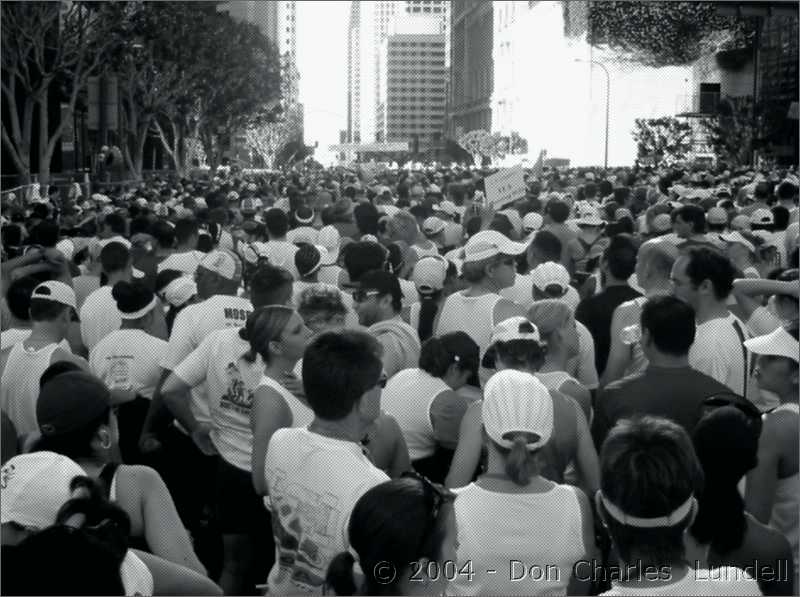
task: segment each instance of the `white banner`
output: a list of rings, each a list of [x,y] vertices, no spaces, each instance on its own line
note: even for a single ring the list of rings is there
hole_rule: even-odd
[[[486,201],[488,206],[496,208],[524,197],[526,192],[526,188],[523,169],[520,164],[511,168],[500,171],[486,178],[484,182],[485,188]]]

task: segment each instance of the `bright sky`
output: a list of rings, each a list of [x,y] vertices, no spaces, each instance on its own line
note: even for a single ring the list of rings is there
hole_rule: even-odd
[[[346,128],[347,70],[347,41],[350,1],[304,1],[297,2],[297,59],[300,76],[299,95],[305,111],[304,126],[306,144],[311,145],[318,141],[319,147],[315,154],[319,160],[325,163],[328,152],[326,147],[339,142],[339,131]]]

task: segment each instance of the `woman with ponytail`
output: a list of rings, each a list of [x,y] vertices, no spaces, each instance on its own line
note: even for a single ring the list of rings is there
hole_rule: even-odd
[[[391,377],[382,395],[382,409],[397,420],[408,447],[412,464],[417,471],[436,482],[442,482],[449,468],[453,452],[458,441],[458,430],[463,416],[469,405],[468,400],[456,392],[477,374],[479,347],[465,332],[454,332],[438,338],[429,338],[422,347],[418,368],[405,369]]]
[[[302,355],[310,333],[302,319],[292,308],[280,304],[258,307],[248,317],[244,328],[224,328],[211,333],[168,377],[162,389],[166,403],[173,415],[191,434],[199,448],[207,454],[218,454],[215,499],[218,521],[223,538],[223,566],[220,583],[226,594],[249,594],[255,585],[263,581],[263,567],[274,555],[269,515],[254,484],[255,479],[263,480],[263,462],[269,440],[275,429],[307,423],[313,419],[309,408],[280,385],[279,380],[291,370]],[[198,424],[190,409],[189,390],[203,384],[210,402],[211,425]]]
[[[410,325],[418,331],[421,343],[432,336],[434,331],[443,302],[449,293],[450,288],[457,275],[456,265],[438,256],[427,256],[420,259],[416,264],[412,273],[412,278],[421,300],[412,304],[410,308]]]
[[[159,474],[148,466],[118,464],[119,430],[110,392],[104,383],[90,374],[80,371],[68,371],[53,375],[46,370],[47,381],[42,384],[36,407],[41,439],[32,447],[36,451],[54,452],[74,460],[88,476],[100,482],[108,499],[123,509],[130,519],[130,544],[175,564],[186,567],[202,575],[206,575],[206,570],[194,552],[190,538],[180,519],[171,495]]]
[[[328,569],[326,584],[338,595],[441,595],[446,587],[448,577],[452,578],[457,538],[452,502],[454,495],[431,483],[425,478],[411,474],[401,478],[385,482],[367,491],[357,502],[350,516],[348,534],[350,550],[339,554],[332,561]],[[387,573],[395,572],[387,583]]]
[[[695,553],[687,553],[687,559],[691,562],[699,561],[701,568],[717,568],[721,566],[731,566],[751,570],[764,595],[776,595],[793,594],[792,553],[788,540],[778,531],[760,522],[745,510],[745,503],[737,488],[740,479],[756,466],[758,445],[761,426],[760,418],[735,406],[723,406],[708,413],[698,422],[693,435],[694,447],[705,477],[703,490],[698,496],[698,511],[687,538],[687,545]],[[768,569],[785,571],[786,574],[763,573]],[[752,566],[753,561],[758,561],[760,566]]]
[[[553,400],[547,388],[531,374],[513,370],[497,372],[487,383],[481,412],[488,455],[487,471],[474,482],[460,490],[455,505],[456,523],[459,529],[456,570],[475,562],[472,579],[457,574],[448,587],[448,595],[542,595],[565,594],[588,589],[579,585],[572,572],[578,561],[591,561],[594,553],[594,529],[591,509],[586,495],[579,488],[553,483],[540,475],[538,458],[540,450],[551,441],[554,429]],[[503,574],[514,560],[540,564],[540,571],[526,575],[519,567]]]

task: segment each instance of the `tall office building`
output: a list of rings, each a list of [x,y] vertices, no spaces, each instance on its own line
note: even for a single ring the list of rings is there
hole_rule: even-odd
[[[427,23],[436,21],[435,32],[443,34],[447,45],[449,1],[440,0],[368,1],[355,1],[351,3],[348,43],[348,116],[347,136],[348,142],[360,142],[367,143],[385,139],[384,128],[387,107],[381,100],[381,84],[387,80],[385,51],[387,38],[394,33],[410,34],[416,31],[421,18],[428,18]],[[428,33],[428,25],[423,32]]]
[[[451,5],[450,28],[450,77],[448,107],[448,135],[456,138],[469,131],[479,129],[490,131],[492,126],[492,96],[494,80],[494,66],[492,58],[494,31],[494,17],[493,2],[482,2],[478,0],[454,0]]]
[[[443,33],[397,33],[387,37],[383,44],[381,55],[381,71],[385,74],[379,82],[380,105],[383,111],[379,114],[377,134],[382,140],[408,142],[412,150],[423,151],[439,142],[443,133],[446,99],[445,38]]]

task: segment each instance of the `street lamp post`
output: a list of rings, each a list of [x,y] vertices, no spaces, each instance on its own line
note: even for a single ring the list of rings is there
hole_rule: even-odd
[[[606,76],[606,97],[605,132],[604,168],[608,169],[608,153],[609,133],[610,87],[610,75],[605,65],[599,61],[591,60],[585,60],[577,58],[576,57],[575,62],[587,62],[592,65],[596,65],[602,68]]]

